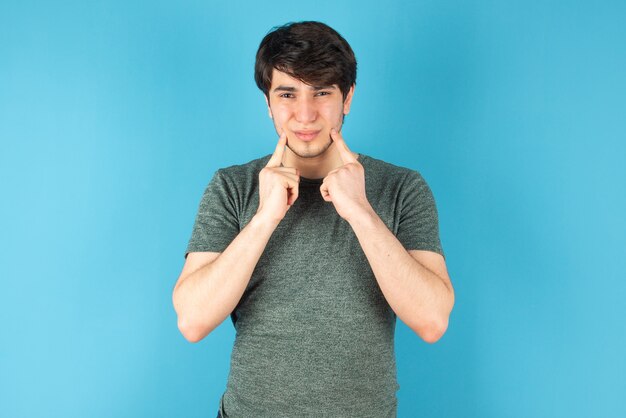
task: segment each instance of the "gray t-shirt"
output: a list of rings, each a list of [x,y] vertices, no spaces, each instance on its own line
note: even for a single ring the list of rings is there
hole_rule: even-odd
[[[274,232],[258,262],[241,300],[231,315],[236,332],[226,390],[220,400],[223,417],[395,417],[397,408],[396,392],[398,388],[394,348],[395,314],[384,298],[365,255],[350,225],[338,215],[332,203],[324,201],[319,189],[323,179],[300,178],[298,198]],[[430,188],[418,172],[362,154],[357,159],[364,166],[367,198],[374,210],[407,250],[416,249],[433,251],[443,255],[439,234],[437,209]],[[270,160],[271,154],[240,165],[235,165],[217,170],[204,192],[185,254],[200,251],[222,252],[253,217],[258,207],[258,173]]]

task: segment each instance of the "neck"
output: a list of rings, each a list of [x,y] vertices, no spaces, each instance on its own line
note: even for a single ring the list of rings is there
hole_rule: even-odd
[[[329,172],[343,165],[343,162],[333,142],[324,153],[314,157],[304,158],[299,156],[287,147],[284,154],[282,164],[283,166],[297,168],[300,172],[300,176],[307,178],[314,179],[323,178],[327,176]],[[353,152],[352,154],[358,159],[359,154]]]

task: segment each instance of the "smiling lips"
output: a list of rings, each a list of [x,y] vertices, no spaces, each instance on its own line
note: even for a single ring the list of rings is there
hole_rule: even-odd
[[[310,141],[317,137],[317,135],[322,131],[320,130],[315,131],[311,130],[304,130],[300,131],[294,131],[294,132],[299,139],[305,141]]]

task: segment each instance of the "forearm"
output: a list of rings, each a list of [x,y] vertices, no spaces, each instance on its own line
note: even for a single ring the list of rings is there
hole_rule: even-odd
[[[435,342],[447,327],[449,317],[453,303],[453,293],[444,281],[413,258],[374,211],[370,209],[349,221],[368,260],[382,292],[390,306],[399,318],[426,341]]]
[[[257,215],[246,225],[229,245],[215,260],[192,273],[182,280],[175,289],[173,297],[174,306],[179,318],[179,328],[184,329],[188,339],[195,341],[202,339],[227,318],[237,305],[245,290],[256,265],[277,225],[262,218]]]

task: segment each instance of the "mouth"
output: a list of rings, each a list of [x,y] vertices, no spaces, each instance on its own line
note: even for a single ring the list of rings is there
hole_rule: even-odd
[[[321,131],[321,130],[314,131],[312,130],[303,130],[301,131],[294,131],[294,132],[299,139],[303,141],[311,141],[316,138]]]

